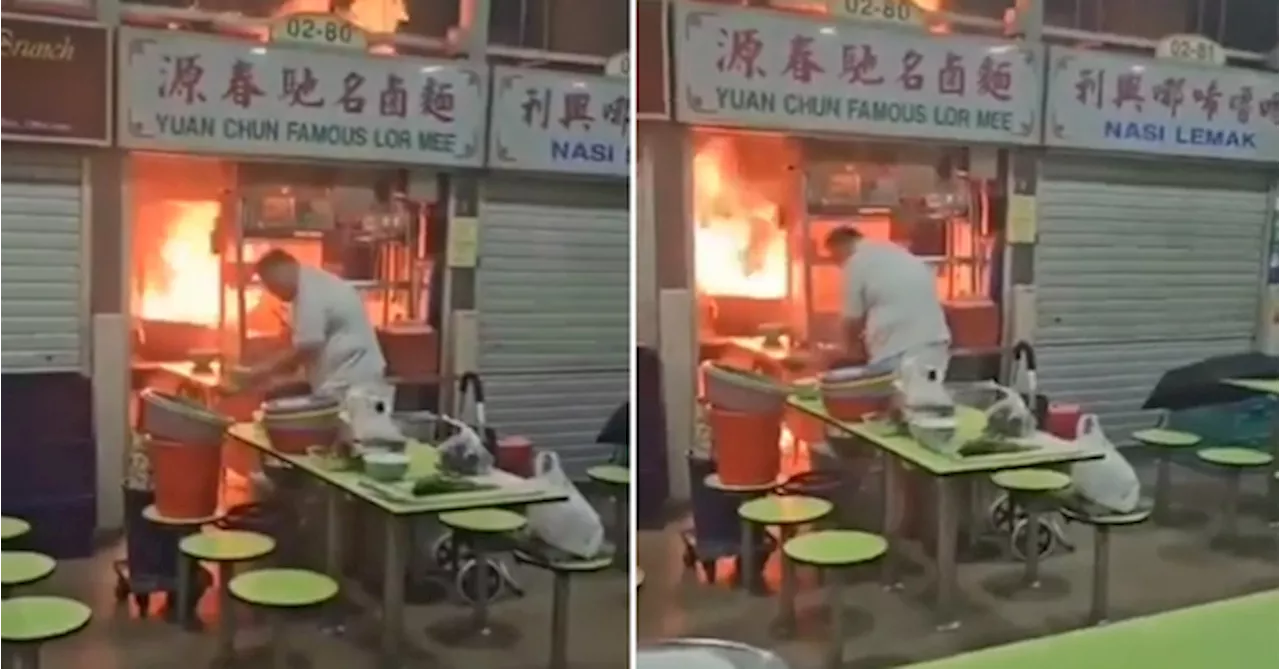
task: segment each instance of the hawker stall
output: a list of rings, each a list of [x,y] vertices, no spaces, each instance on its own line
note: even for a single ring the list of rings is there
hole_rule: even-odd
[[[851,226],[868,239],[897,242],[934,268],[937,294],[951,330],[955,374],[991,378],[1001,351],[1002,247],[1010,150],[1039,142],[1042,48],[1004,40],[933,32],[918,11],[900,25],[869,25],[851,16],[821,17],[687,3],[677,5],[674,14],[675,119],[683,126],[684,151],[655,156],[654,173],[667,171],[661,160],[687,155],[669,167],[685,174],[689,206],[684,215],[690,262],[688,277],[661,277],[668,268],[659,265],[659,286],[689,285],[694,337],[686,340],[696,353],[676,356],[664,326],[664,357],[752,370],[781,382],[810,375],[841,336],[842,268],[822,247],[830,230]],[[681,381],[705,376],[668,372]],[[679,395],[668,381],[669,405]],[[674,435],[693,428],[676,425]]]

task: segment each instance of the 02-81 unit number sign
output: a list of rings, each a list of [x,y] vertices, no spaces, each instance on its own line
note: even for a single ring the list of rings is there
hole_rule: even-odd
[[[367,40],[361,29],[339,16],[330,14],[309,12],[293,14],[281,18],[271,25],[271,42],[276,43],[331,47],[358,50],[366,50]]]

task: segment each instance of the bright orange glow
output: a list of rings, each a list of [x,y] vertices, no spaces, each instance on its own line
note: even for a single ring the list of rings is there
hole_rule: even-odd
[[[217,326],[219,303],[219,257],[211,251],[210,242],[221,206],[215,201],[180,201],[169,203],[174,213],[164,231],[165,238],[160,245],[158,262],[148,267],[139,305],[139,315],[146,319],[186,322],[212,326]]]
[[[712,138],[700,147],[693,161],[694,177],[695,267],[697,287],[702,294],[762,298],[781,298],[787,294],[787,250],[786,235],[780,228],[780,206],[761,196],[740,179],[733,141],[728,138]]]

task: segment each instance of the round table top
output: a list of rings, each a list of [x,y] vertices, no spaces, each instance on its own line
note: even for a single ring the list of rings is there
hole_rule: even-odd
[[[35,643],[49,641],[72,634],[87,625],[92,615],[90,608],[81,602],[61,597],[45,596],[30,596],[6,599],[0,602],[0,618],[4,619],[0,636],[6,643]]]
[[[230,581],[228,587],[231,594],[242,601],[254,605],[282,608],[296,608],[314,606],[327,602],[337,595],[339,587],[335,580],[326,575],[307,570],[295,569],[263,569],[241,574]]]
[[[181,552],[196,559],[214,562],[233,562],[253,560],[268,555],[275,549],[276,543],[271,537],[256,532],[235,530],[215,530],[192,534],[182,539],[179,545]]]
[[[514,555],[519,562],[561,572],[595,572],[609,568],[614,562],[614,557],[611,553],[589,558],[573,558],[550,560],[539,555],[521,550],[517,550]]]
[[[589,468],[586,473],[593,480],[602,483],[615,486],[629,486],[631,475],[629,468],[617,465],[600,465]]]
[[[739,508],[739,516],[746,520],[764,525],[787,525],[811,523],[829,514],[833,508],[831,502],[820,498],[797,495],[768,495],[743,503]]]
[[[0,582],[5,586],[17,586],[33,583],[46,577],[54,571],[56,564],[54,559],[41,553],[26,551],[4,551],[0,556]]]
[[[887,552],[889,546],[885,538],[875,534],[851,530],[823,530],[803,534],[787,541],[783,547],[783,551],[790,559],[806,564],[823,567],[849,566],[869,562],[879,558]]]
[[[527,526],[527,519],[522,515],[509,510],[492,508],[494,509],[477,509],[443,513],[439,515],[439,521],[444,525],[452,529],[467,532],[490,534],[497,534],[517,531]]]
[[[151,522],[164,525],[177,526],[197,526],[212,523],[222,519],[223,514],[217,511],[209,516],[188,518],[174,518],[161,515],[154,504],[148,506],[144,509],[142,514],[144,518]]]
[[[1270,464],[1273,460],[1272,456],[1265,452],[1251,448],[1231,447],[1214,447],[1197,450],[1197,456],[1203,461],[1220,466],[1244,468],[1251,467],[1258,467]]]
[[[0,540],[8,540],[17,538],[22,536],[29,532],[31,528],[30,524],[26,521],[18,518],[3,516],[0,520]]]
[[[991,476],[992,482],[1000,488],[1014,492],[1033,493],[1047,493],[1061,491],[1071,486],[1073,480],[1067,475],[1053,470],[1029,468],[1009,470],[997,472]]]
[[[1151,428],[1133,433],[1133,438],[1146,445],[1170,447],[1183,447],[1192,446],[1200,443],[1201,439],[1197,434],[1181,431],[1162,428]]]
[[[776,481],[771,481],[767,483],[754,485],[738,485],[726,484],[722,482],[718,474],[710,474],[704,480],[705,485],[709,488],[725,492],[738,493],[765,493],[776,489],[780,484]]]

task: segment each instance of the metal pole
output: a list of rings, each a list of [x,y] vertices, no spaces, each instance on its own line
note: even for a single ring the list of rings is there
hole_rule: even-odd
[[[1100,524],[1095,530],[1095,541],[1093,561],[1094,580],[1093,585],[1090,623],[1095,625],[1105,623],[1108,617],[1108,605],[1109,575],[1108,571],[1110,535],[1109,527]]]
[[[567,665],[567,638],[569,631],[568,619],[570,588],[570,577],[568,573],[556,572],[554,578],[553,607],[552,614],[551,647],[549,669],[565,669]]]

